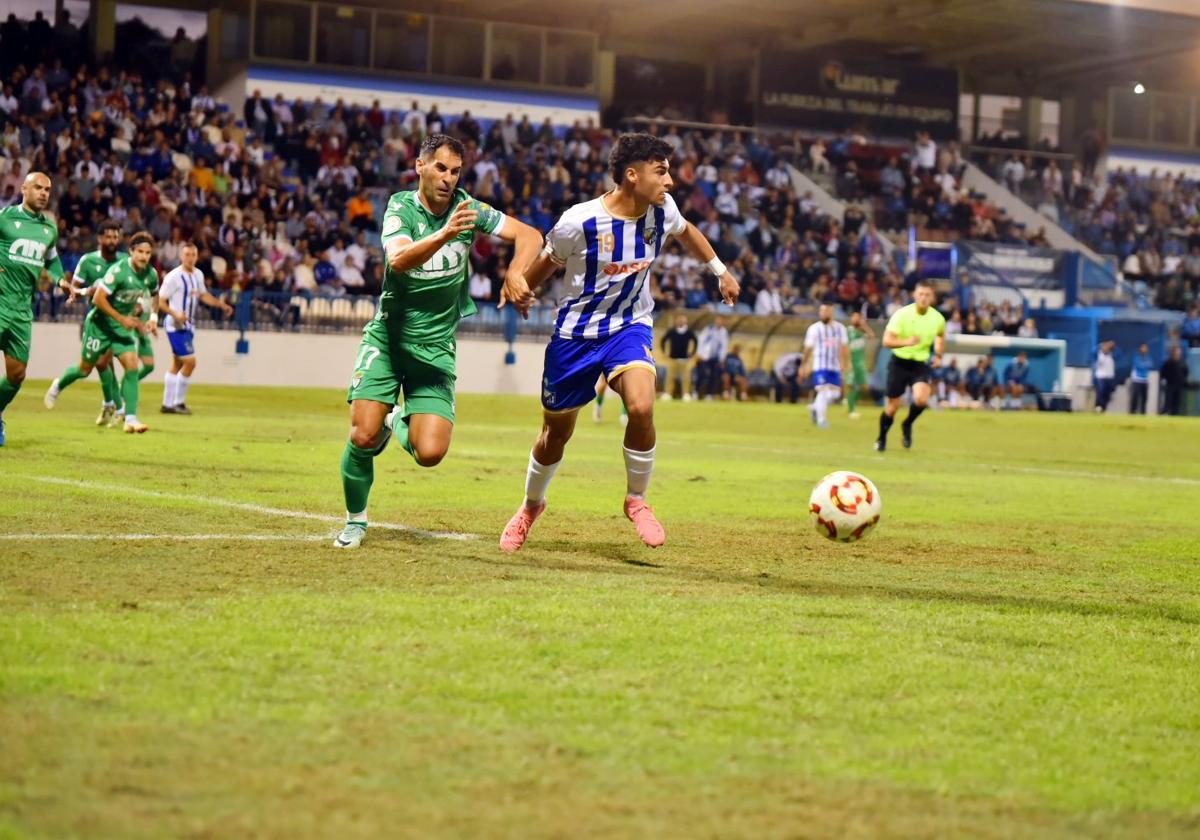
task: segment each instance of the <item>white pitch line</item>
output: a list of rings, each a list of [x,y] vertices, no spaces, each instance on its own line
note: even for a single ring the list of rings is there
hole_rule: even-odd
[[[966,466],[982,470],[1001,473],[1020,473],[1069,478],[1086,478],[1108,480],[1126,480],[1177,484],[1191,486],[1200,486],[1200,479],[1176,476],[1158,476],[1139,474],[1031,467],[1014,464],[973,463]],[[808,453],[798,448],[757,447],[752,445],[706,442],[702,444],[709,448],[735,450],[780,455],[793,455],[799,457],[807,457]],[[930,454],[961,453],[966,450],[927,449]],[[872,452],[864,452],[865,456],[874,458],[882,464],[888,456]],[[929,462],[921,462],[922,467],[929,466]]]
[[[338,524],[344,524],[344,517],[270,507],[210,496],[166,492],[135,487],[47,476],[13,475],[18,479],[87,490],[106,491],[122,494],[202,504],[268,515]],[[370,522],[370,528],[404,532],[427,538],[464,541],[477,539],[477,535],[468,533],[427,531],[396,523]]]
[[[229,534],[182,534],[178,535],[158,534],[70,534],[27,533],[25,534],[0,534],[0,540],[21,541],[127,541],[132,542],[157,540],[170,542],[215,541],[293,542],[298,541],[323,541],[329,539],[331,535]]]

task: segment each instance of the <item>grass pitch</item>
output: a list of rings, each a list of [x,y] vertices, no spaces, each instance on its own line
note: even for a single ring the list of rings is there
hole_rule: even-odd
[[[539,410],[535,399],[461,396],[452,454],[436,470],[419,470],[395,447],[377,462],[372,520],[473,537],[451,540],[373,526],[361,552],[337,552],[328,546],[342,508],[337,464],[347,425],[341,395],[331,391],[195,388],[193,418],[150,415],[152,433],[135,437],[92,426],[99,389],[81,383],[47,413],[36,399],[45,383],[30,383],[6,415],[10,436],[0,460],[0,836],[459,836],[904,836],[1197,836],[1200,812],[1200,425],[1188,419],[931,413],[918,423],[915,450],[873,454],[874,410],[855,423],[835,409],[832,431],[816,431],[801,406],[660,403],[658,459],[650,497],[668,532],[664,549],[644,550],[621,512],[623,473],[615,402],[599,427],[584,416],[550,491],[550,508],[519,555],[498,552],[497,536],[518,502]],[[860,469],[880,486],[885,519],[865,542],[845,547],[818,538],[805,511],[811,484],[832,468]]]

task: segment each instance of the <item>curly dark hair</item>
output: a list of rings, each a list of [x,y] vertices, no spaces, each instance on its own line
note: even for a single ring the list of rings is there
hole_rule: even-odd
[[[144,243],[153,246],[155,243],[154,237],[149,233],[145,231],[140,231],[132,235],[129,241],[129,246],[131,250]]]
[[[645,132],[621,134],[615,142],[609,156],[610,171],[614,180],[618,185],[622,182],[627,168],[638,163],[646,162],[669,161],[674,148],[662,139]]]
[[[452,152],[461,158],[466,154],[463,144],[458,140],[446,134],[435,133],[427,136],[420,146],[420,157],[425,160],[431,159],[438,149],[444,146],[449,147]]]
[[[120,221],[113,219],[106,219],[99,224],[97,233],[102,234],[111,230],[122,232],[122,225]]]

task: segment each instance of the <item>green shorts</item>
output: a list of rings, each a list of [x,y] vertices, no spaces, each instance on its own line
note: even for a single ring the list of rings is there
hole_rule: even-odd
[[[398,403],[402,391],[404,408],[402,416],[406,419],[414,414],[431,414],[443,417],[453,423],[455,419],[456,344],[453,339],[444,342],[425,344],[396,343],[385,346],[365,336],[360,344],[346,401],[367,400],[393,405]]]
[[[85,320],[82,342],[81,359],[94,367],[110,349],[115,357],[123,353],[135,351],[138,347],[137,335],[118,327],[103,326],[96,320],[90,317]]]
[[[17,319],[0,311],[0,351],[5,357],[25,363],[29,360],[31,347],[32,325],[30,321],[22,319]]]
[[[140,357],[149,357],[153,358],[154,354],[154,349],[151,335],[138,333],[137,336],[137,355]]]

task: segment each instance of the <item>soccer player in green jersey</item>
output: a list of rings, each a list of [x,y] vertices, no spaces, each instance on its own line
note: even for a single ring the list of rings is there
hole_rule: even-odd
[[[80,260],[74,272],[66,276],[60,284],[68,291],[71,300],[81,294],[90,298],[94,293],[97,283],[111,266],[129,255],[120,249],[122,235],[120,222],[109,219],[100,224],[98,233],[97,250],[84,255]],[[96,425],[110,424],[121,401],[120,390],[112,364],[111,353],[106,353],[95,365],[101,383],[103,394],[102,410],[96,421]],[[52,383],[43,401],[47,408],[53,408],[60,390],[73,381],[69,376],[69,369]],[[95,312],[94,308],[89,310],[84,323],[84,332]],[[64,386],[63,379],[69,379]]]
[[[887,401],[879,422],[879,436],[875,443],[875,450],[886,451],[887,435],[900,405],[901,398],[911,385],[912,401],[909,413],[902,424],[904,448],[910,448],[912,444],[912,426],[925,408],[931,393],[931,369],[929,363],[931,354],[941,358],[944,347],[945,317],[933,306],[935,295],[930,283],[921,280],[914,289],[914,302],[897,310],[890,319],[885,329],[882,344],[893,351],[889,365],[886,394]]]
[[[333,544],[340,548],[358,548],[367,529],[367,502],[374,476],[373,461],[393,435],[419,466],[432,467],[440,462],[448,450],[455,417],[455,332],[460,319],[477,311],[468,293],[469,252],[476,234],[491,235],[516,243],[505,279],[504,301],[525,300],[530,294],[522,274],[541,248],[542,237],[536,230],[457,189],[465,149],[456,139],[437,133],[425,138],[416,165],[419,189],[392,194],[385,211],[381,236],[387,257],[384,284],[375,318],[365,326],[346,400],[350,403],[351,431],[340,462],[348,522]],[[393,410],[403,392],[403,411]]]
[[[852,371],[846,389],[846,395],[849,417],[856,419],[860,416],[856,409],[856,404],[863,388],[867,384],[866,355],[867,340],[875,340],[875,334],[858,310],[851,313],[850,323],[847,329],[849,340],[849,351]]]
[[[4,411],[16,395],[24,381],[31,347],[33,312],[32,303],[43,269],[58,283],[64,272],[56,248],[58,233],[57,226],[42,214],[50,199],[51,181],[43,172],[30,172],[21,187],[22,202],[0,210],[0,353],[4,354],[5,376],[0,382],[0,447],[5,443]]]
[[[140,335],[153,328],[153,322],[142,322],[138,316],[147,295],[156,294],[158,287],[158,273],[150,264],[153,254],[154,239],[148,232],[138,232],[131,237],[129,256],[114,263],[97,284],[93,298],[94,310],[85,327],[82,358],[79,365],[68,369],[58,381],[59,390],[80,378],[86,377],[101,358],[110,353],[119,360],[125,372],[120,384],[125,408],[124,429],[126,433],[144,433],[149,427],[137,419],[140,388],[138,349]]]

